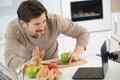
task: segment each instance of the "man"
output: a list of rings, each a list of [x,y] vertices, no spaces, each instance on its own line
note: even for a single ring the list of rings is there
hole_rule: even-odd
[[[17,65],[25,63],[27,65],[33,64],[37,64],[41,62],[41,60],[44,60],[58,58],[58,53],[57,55],[58,47],[57,38],[60,34],[64,34],[71,37],[76,38],[76,46],[74,50],[74,51],[69,53],[69,58],[70,58],[69,62],[76,61],[78,60],[80,56],[86,48],[86,46],[89,40],[89,34],[87,30],[83,27],[69,20],[57,15],[53,14],[47,14],[47,10],[45,8],[39,1],[35,0],[30,0],[26,1],[23,1],[20,5],[17,11],[18,18],[17,18],[10,22],[10,23],[7,28],[6,34],[6,38],[5,53],[4,52],[5,60],[7,65],[10,69],[14,70]]]

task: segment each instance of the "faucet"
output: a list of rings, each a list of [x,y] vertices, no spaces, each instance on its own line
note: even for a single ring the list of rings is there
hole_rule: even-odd
[[[16,69],[17,75],[17,79],[15,80],[24,80],[24,72],[23,74],[24,70],[23,71],[24,67],[24,64],[20,66]]]

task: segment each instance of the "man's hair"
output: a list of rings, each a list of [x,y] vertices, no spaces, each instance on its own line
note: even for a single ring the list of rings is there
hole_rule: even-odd
[[[18,8],[17,13],[18,17],[20,20],[24,20],[26,22],[30,22],[30,20],[38,17],[43,13],[45,13],[47,17],[47,10],[46,9],[39,1],[35,0],[26,0],[28,1],[23,1]]]

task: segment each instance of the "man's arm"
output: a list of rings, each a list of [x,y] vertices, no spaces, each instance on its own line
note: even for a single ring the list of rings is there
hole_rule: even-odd
[[[84,51],[85,49],[86,51],[86,47],[90,38],[90,35],[87,29],[79,24],[76,23],[71,21],[71,20],[57,16],[59,17],[57,19],[59,20],[58,23],[60,27],[59,28],[60,32],[68,36],[76,39],[76,46],[74,50],[74,51],[69,54],[70,59],[70,63],[72,61],[77,61],[80,56],[81,56]]]
[[[5,37],[6,35],[6,41],[5,45],[4,56],[7,67],[8,67],[12,70],[14,70],[18,64],[23,64],[25,60],[25,59],[19,57],[19,49],[20,43],[18,39],[19,35],[19,31],[16,30],[16,26],[12,23],[10,23],[7,28],[6,33]]]

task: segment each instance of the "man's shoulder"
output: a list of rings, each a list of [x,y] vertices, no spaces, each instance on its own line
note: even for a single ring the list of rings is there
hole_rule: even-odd
[[[20,26],[20,24],[18,18],[14,18],[10,23],[9,21],[8,28],[16,28]]]
[[[49,14],[46,16],[50,19],[57,17],[56,16],[56,14]]]
[[[49,19],[58,19],[63,16],[56,14],[54,14],[51,13],[47,15]]]
[[[19,22],[18,18],[14,18],[11,22],[10,21],[7,27],[6,32],[6,33],[10,32],[14,34],[20,34],[18,33],[23,32],[22,29],[22,28]]]
[[[13,20],[8,23],[10,24],[18,24],[19,23],[18,18],[14,18]]]

